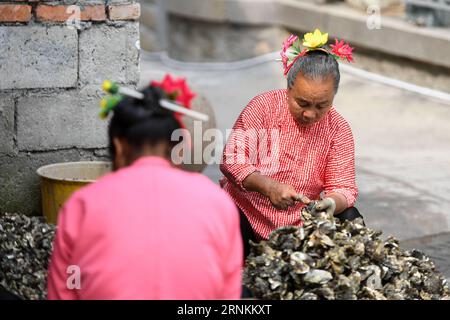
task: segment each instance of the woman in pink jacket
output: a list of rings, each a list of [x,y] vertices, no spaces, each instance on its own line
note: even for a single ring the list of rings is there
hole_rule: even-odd
[[[115,106],[109,128],[110,149],[115,171],[75,193],[66,203],[59,214],[57,231],[48,276],[48,299],[239,299],[241,294],[241,272],[243,264],[242,239],[240,233],[238,212],[232,200],[217,186],[203,175],[183,171],[171,165],[171,151],[175,143],[171,141],[172,132],[180,127],[179,117],[172,112],[162,108],[159,101],[168,97],[154,85],[143,91],[144,99],[126,97]]]

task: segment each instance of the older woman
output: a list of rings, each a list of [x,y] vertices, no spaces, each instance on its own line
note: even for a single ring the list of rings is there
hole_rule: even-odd
[[[271,231],[283,225],[301,225],[300,209],[304,205],[300,200],[307,202],[307,198],[319,200],[317,208],[336,214],[339,219],[353,219],[360,216],[357,210],[353,207],[358,193],[355,181],[354,144],[351,130],[347,122],[333,107],[333,101],[339,87],[340,75],[336,56],[319,46],[298,53],[287,68],[287,89],[274,90],[259,95],[253,98],[237,119],[224,151],[221,169],[225,177],[221,184],[234,200],[241,212],[241,228],[243,233],[246,255],[249,251],[248,240],[266,239]],[[270,159],[265,161],[264,154],[255,150],[261,150],[260,145],[268,144]]]

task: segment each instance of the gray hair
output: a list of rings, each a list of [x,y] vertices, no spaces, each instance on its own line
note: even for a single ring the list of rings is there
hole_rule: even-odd
[[[287,78],[287,85],[289,89],[292,88],[299,72],[305,77],[316,80],[317,79],[323,79],[329,76],[332,76],[334,80],[334,88],[336,93],[338,89],[340,80],[340,75],[338,61],[330,55],[322,51],[317,50],[308,52],[305,56],[299,58],[293,65],[288,73]]]

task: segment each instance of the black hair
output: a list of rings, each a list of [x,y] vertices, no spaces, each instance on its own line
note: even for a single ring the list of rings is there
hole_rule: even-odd
[[[113,142],[113,138],[122,138],[138,152],[145,145],[154,145],[162,141],[166,141],[172,147],[178,142],[170,140],[174,130],[181,128],[180,124],[175,117],[173,112],[160,106],[160,99],[165,98],[163,91],[157,87],[150,86],[141,91],[144,95],[144,99],[138,99],[126,96],[115,107],[113,111],[113,115],[109,125],[108,133],[109,137],[109,149],[110,155],[113,159],[115,155],[115,148]]]
[[[298,73],[300,73],[305,77],[311,79],[323,79],[329,76],[333,77],[335,94],[338,90],[340,79],[339,65],[335,58],[329,54],[323,51],[319,50],[314,50],[312,51],[308,51],[306,55],[298,59],[294,64],[288,73],[287,80],[287,84],[288,88],[292,88],[297,77]]]

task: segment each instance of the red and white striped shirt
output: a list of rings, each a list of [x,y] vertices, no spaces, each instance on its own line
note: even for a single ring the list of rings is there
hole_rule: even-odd
[[[287,90],[280,89],[267,92],[253,98],[237,119],[224,151],[220,168],[225,176],[221,182],[224,188],[247,217],[258,239],[266,239],[273,230],[285,225],[301,225],[300,212],[303,204],[299,203],[285,210],[277,210],[271,203],[269,198],[257,192],[245,190],[242,184],[246,177],[257,171],[279,182],[292,185],[297,192],[315,200],[320,198],[320,193],[337,192],[345,196],[349,207],[354,205],[358,192],[355,180],[354,142],[351,130],[347,122],[333,107],[320,121],[308,127],[300,126],[293,118],[288,108],[287,99]]]

